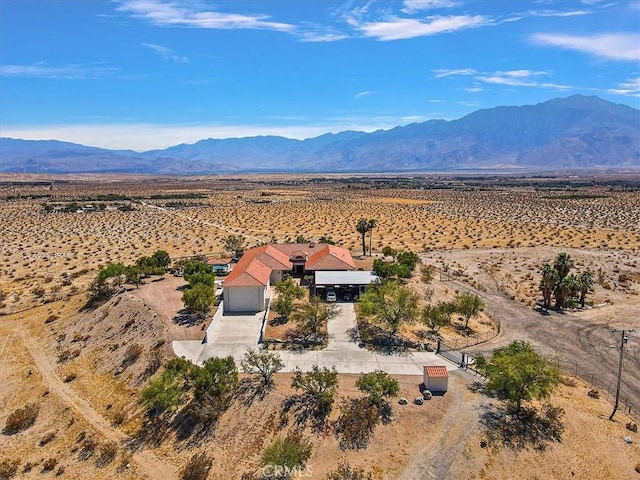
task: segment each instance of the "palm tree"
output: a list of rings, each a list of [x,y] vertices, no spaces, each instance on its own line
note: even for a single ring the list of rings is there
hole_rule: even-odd
[[[579,291],[580,295],[579,299],[581,308],[584,308],[586,295],[593,284],[593,279],[591,275],[591,272],[587,270],[581,274],[578,278],[579,284]]]
[[[543,266],[541,270],[542,276],[539,286],[543,296],[543,308],[547,309],[551,308],[551,300],[553,293],[555,289],[555,282],[557,274],[554,268],[547,262]]]
[[[569,294],[569,284],[564,281],[570,271],[574,266],[574,262],[568,253],[562,252],[557,255],[554,264],[554,269],[556,273],[556,280],[554,294],[556,298],[555,308],[563,308],[568,294]]]
[[[369,230],[369,223],[367,219],[365,218],[360,218],[357,222],[356,226],[356,230],[361,234],[363,255],[364,257],[366,254],[366,249],[365,238],[366,234]]]
[[[574,262],[570,255],[564,252],[558,254],[556,258],[554,263],[554,267],[558,275],[560,283],[568,275],[570,271],[574,266]]]
[[[377,220],[373,219],[369,219],[367,225],[369,232],[369,256],[373,255],[372,254],[372,234],[373,230],[377,225]]]

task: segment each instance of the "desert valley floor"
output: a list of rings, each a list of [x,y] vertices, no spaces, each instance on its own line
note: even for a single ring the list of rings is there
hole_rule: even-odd
[[[176,479],[193,453],[205,452],[212,461],[208,479],[258,479],[261,452],[280,432],[299,429],[313,444],[307,473],[314,479],[352,477],[326,477],[343,461],[379,479],[473,479],[640,478],[640,438],[625,425],[637,423],[640,405],[640,178],[636,175],[598,175],[584,177],[266,175],[182,177],[1,175],[0,185],[0,429],[13,411],[33,402],[40,410],[34,425],[18,433],[0,432],[0,478],[43,478],[43,474],[65,478]],[[131,285],[99,307],[86,310],[87,290],[99,269],[108,262],[130,263],[161,248],[175,258],[198,255],[225,256],[222,238],[230,234],[243,235],[248,246],[274,242],[318,241],[323,236],[350,250],[359,267],[368,269],[385,246],[414,252],[437,273],[429,286],[415,274],[406,284],[431,301],[448,300],[461,290],[481,295],[487,308],[470,326],[476,334],[472,342],[454,326],[442,328],[441,337],[468,353],[490,356],[492,350],[519,338],[528,341],[562,368],[563,382],[550,401],[565,410],[562,440],[518,445],[495,441],[487,426],[498,401],[480,392],[482,380],[471,371],[452,369],[449,392],[421,405],[400,405],[392,398],[392,422],[377,426],[366,449],[344,449],[332,431],[298,423],[282,407],[293,394],[290,373],[276,373],[274,388],[262,399],[239,393],[211,431],[203,436],[183,436],[180,430],[150,424],[137,397],[148,380],[171,357],[173,340],[201,340],[207,323],[179,324],[181,277],[149,278],[138,287]],[[540,267],[563,251],[572,256],[577,272],[589,270],[595,278],[584,309],[541,312]],[[610,422],[618,363],[619,331],[632,329],[625,354],[620,407],[615,422]],[[339,375],[338,399],[328,421],[337,420],[342,399],[357,397],[356,375]],[[370,239],[373,256],[363,255],[361,237],[355,227],[359,218],[377,220]],[[400,395],[412,400],[419,392],[420,376],[399,375]],[[401,328],[402,335],[419,339],[420,329],[414,325]],[[599,399],[587,394],[598,389]]]

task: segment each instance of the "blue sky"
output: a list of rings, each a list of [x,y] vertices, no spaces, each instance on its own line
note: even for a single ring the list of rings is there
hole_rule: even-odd
[[[479,109],[503,105],[533,104],[578,93],[592,95],[640,108],[640,1],[576,0],[561,1],[457,0],[351,1],[307,0],[216,1],[212,0],[1,0],[0,5],[0,135],[13,138],[62,140],[110,148],[152,149],[205,139],[274,134],[300,139],[348,129],[369,131],[433,119],[455,119]]]

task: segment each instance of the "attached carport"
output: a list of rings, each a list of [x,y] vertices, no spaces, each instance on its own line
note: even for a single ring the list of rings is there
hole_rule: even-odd
[[[340,293],[348,291],[353,295],[359,295],[363,293],[367,285],[378,281],[378,277],[373,271],[315,271],[314,289],[316,294],[322,294],[328,288],[332,288],[337,292],[340,298]]]

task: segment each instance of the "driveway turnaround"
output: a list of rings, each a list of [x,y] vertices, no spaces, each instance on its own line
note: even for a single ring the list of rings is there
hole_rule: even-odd
[[[324,367],[335,367],[338,372],[357,374],[381,370],[391,374],[403,375],[422,375],[423,367],[427,365],[442,365],[453,371],[458,367],[431,352],[398,352],[391,354],[378,353],[359,347],[354,307],[353,303],[339,303],[339,315],[328,323],[329,342],[326,349],[297,351],[287,350],[277,350],[285,366],[283,371],[290,372],[298,368],[304,371],[310,370],[313,365]],[[259,347],[258,343],[264,312],[253,315],[222,315],[221,307],[214,317],[203,342],[191,341],[174,341],[172,345],[176,355],[186,358],[197,364],[201,364],[209,358],[232,355],[238,365],[244,354],[250,348]]]

